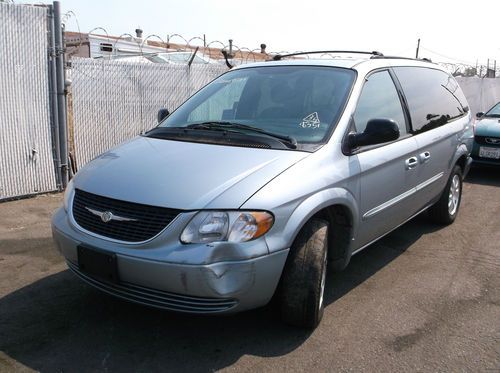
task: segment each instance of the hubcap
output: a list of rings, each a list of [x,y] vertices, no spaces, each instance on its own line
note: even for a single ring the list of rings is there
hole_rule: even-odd
[[[319,303],[319,308],[320,310],[323,305],[324,294],[325,288],[326,279],[327,265],[327,260],[326,249],[325,252],[323,260],[323,270],[321,276],[320,296]]]
[[[460,197],[460,176],[455,174],[452,179],[449,192],[448,210],[450,215],[453,216],[456,212],[458,208]]]

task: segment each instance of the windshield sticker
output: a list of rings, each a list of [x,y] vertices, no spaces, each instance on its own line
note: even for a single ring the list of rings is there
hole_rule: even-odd
[[[303,128],[309,128],[316,129],[320,127],[320,121],[317,112],[313,112],[304,118],[303,119],[299,126]]]

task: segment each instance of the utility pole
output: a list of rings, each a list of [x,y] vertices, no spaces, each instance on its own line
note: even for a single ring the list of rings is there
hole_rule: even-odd
[[[419,52],[420,42],[420,37],[417,42],[416,55],[416,57],[414,58],[418,59]]]

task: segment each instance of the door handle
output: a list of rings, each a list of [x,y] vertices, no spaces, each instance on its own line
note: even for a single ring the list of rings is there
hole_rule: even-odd
[[[405,160],[405,166],[406,170],[409,170],[414,168],[418,165],[418,161],[417,157],[412,157]]]
[[[426,151],[424,152],[419,155],[420,159],[420,161],[422,164],[428,162],[430,159],[430,152]]]

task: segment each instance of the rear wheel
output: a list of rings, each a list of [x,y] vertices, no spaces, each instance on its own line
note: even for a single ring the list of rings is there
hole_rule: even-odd
[[[441,224],[452,224],[458,214],[461,200],[462,188],[462,172],[460,167],[456,165],[452,172],[445,188],[438,202],[429,209],[429,215],[434,222]]]
[[[327,252],[328,222],[318,219],[312,219],[301,230],[291,248],[283,274],[281,286],[281,311],[283,320],[290,324],[302,327],[315,328],[322,319],[324,308],[324,295],[327,267]]]

